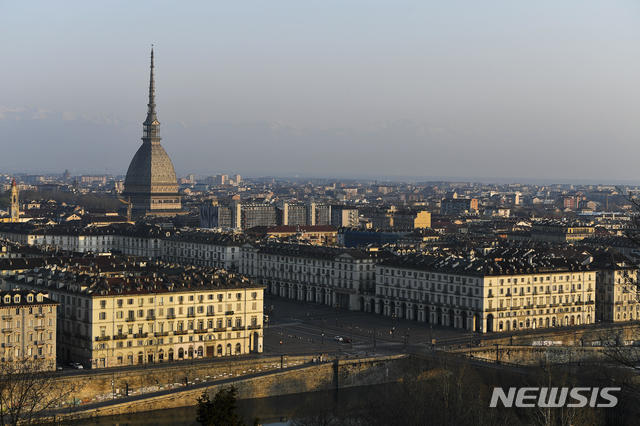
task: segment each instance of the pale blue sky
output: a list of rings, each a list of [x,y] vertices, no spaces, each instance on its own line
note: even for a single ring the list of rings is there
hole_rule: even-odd
[[[500,177],[619,180],[640,180],[640,4],[637,0],[487,1],[421,1],[329,0],[168,2],[0,1],[0,150],[0,171],[59,171],[124,173],[139,144],[146,106],[149,44],[156,43],[157,101],[165,146],[179,173],[211,174],[236,171],[248,175]]]

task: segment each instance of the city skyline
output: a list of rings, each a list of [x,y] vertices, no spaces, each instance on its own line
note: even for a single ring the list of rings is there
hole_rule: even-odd
[[[640,130],[636,118],[640,92],[634,83],[640,61],[634,42],[640,33],[634,24],[640,10],[633,2],[603,5],[596,2],[515,6],[502,1],[460,12],[452,6],[404,2],[393,7],[380,3],[367,3],[367,8],[344,7],[338,16],[317,5],[304,7],[283,1],[275,7],[259,9],[238,5],[197,5],[198,12],[161,5],[151,10],[143,4],[127,8],[126,16],[103,6],[80,4],[60,10],[49,10],[47,5],[4,5],[9,19],[3,30],[17,42],[6,47],[7,69],[0,109],[1,146],[13,154],[0,163],[0,169],[9,173],[68,170],[122,175],[138,144],[146,75],[145,53],[153,41],[160,56],[157,73],[165,147],[180,175],[235,171],[247,176],[378,177],[532,181],[541,179],[574,182],[635,182],[635,136]],[[616,161],[602,162],[603,151],[620,153]],[[27,33],[20,27],[26,17],[37,22]],[[362,18],[356,28],[349,23],[357,17]]]
[[[640,2],[629,0],[510,1],[363,0],[208,2],[207,1],[0,2],[0,53],[3,63],[0,91],[0,341],[0,423],[216,424],[279,426],[440,424],[444,425],[635,424],[640,414],[640,175],[638,171],[640,120]]]

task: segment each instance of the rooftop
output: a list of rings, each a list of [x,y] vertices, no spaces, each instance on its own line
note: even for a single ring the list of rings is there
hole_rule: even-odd
[[[29,270],[12,280],[15,284],[26,283],[41,283],[37,286],[44,290],[48,288],[62,289],[71,293],[80,293],[88,295],[105,295],[138,294],[211,290],[257,288],[263,287],[243,276],[220,269],[205,267],[186,266],[157,261],[148,261],[138,258],[118,256],[102,256],[94,258],[92,262],[80,262],[73,260],[63,264],[47,265]]]

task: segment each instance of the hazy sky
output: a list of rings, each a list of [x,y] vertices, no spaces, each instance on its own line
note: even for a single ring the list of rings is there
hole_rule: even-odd
[[[158,116],[162,124],[163,144],[180,175],[237,172],[247,175],[475,177],[640,180],[640,2],[636,0],[437,1],[365,0],[286,0],[180,2],[0,1],[0,171],[16,172],[55,171],[124,173],[140,142],[147,98],[149,46],[155,42]]]

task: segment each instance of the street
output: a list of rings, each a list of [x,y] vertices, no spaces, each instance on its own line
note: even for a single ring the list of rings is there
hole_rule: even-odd
[[[286,299],[265,296],[265,312],[269,317],[269,323],[265,325],[264,350],[266,354],[306,353],[323,352],[328,353],[339,352],[361,356],[368,353],[396,352],[409,345],[429,346],[434,338],[437,345],[446,344],[454,344],[467,345],[478,337],[476,333],[440,326],[435,326],[425,323],[398,319],[371,313],[341,310],[323,305],[290,301]],[[346,342],[337,342],[335,336],[341,336]],[[268,311],[272,305],[274,311]]]

